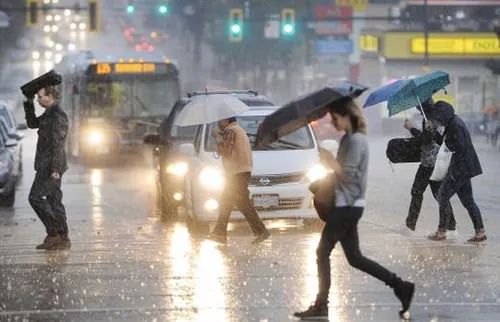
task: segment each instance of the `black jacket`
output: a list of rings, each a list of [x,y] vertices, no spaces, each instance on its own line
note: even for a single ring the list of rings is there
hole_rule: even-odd
[[[449,170],[454,178],[465,177],[471,178],[478,175],[482,174],[482,170],[478,156],[473,146],[470,134],[463,120],[455,114],[453,107],[449,104],[443,101],[440,101],[435,104],[435,108],[428,116],[429,118],[434,120],[445,126],[445,131],[444,133],[446,146],[452,151],[454,152],[451,161]]]
[[[57,104],[49,108],[42,114],[38,118],[35,114],[34,106],[32,101],[26,101],[24,105],[26,121],[29,128],[38,128],[38,137],[34,167],[36,172],[45,172],[50,173],[55,172],[62,174],[68,169],[65,151],[65,143],[68,131],[68,118],[65,112]]]

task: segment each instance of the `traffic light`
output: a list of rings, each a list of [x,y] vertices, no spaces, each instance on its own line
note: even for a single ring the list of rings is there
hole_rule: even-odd
[[[126,8],[127,15],[128,14],[133,14],[135,11],[135,5],[133,3],[129,2]]]
[[[88,21],[89,31],[94,32],[98,31],[99,24],[99,22],[98,0],[89,0],[88,5]]]
[[[229,16],[229,40],[233,42],[241,42],[242,38],[243,30],[243,9],[234,8],[230,9]]]
[[[38,24],[39,20],[40,4],[40,0],[27,0],[26,15],[26,25],[28,26],[32,26]]]
[[[282,35],[287,36],[291,36],[295,34],[295,28],[296,30],[295,21],[295,10],[290,8],[284,8],[283,10],[282,8],[281,21],[281,31]]]
[[[163,15],[169,14],[168,13],[169,9],[167,4],[165,3],[160,4],[157,8],[157,10],[158,14]]]

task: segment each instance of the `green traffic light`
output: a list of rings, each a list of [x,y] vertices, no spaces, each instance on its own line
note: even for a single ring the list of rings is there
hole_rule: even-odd
[[[168,12],[168,7],[165,5],[160,5],[158,8],[158,13],[162,14],[163,15],[167,14]]]
[[[287,23],[283,25],[283,33],[287,35],[291,35],[294,34],[294,28],[293,24],[289,23]]]
[[[131,4],[129,4],[128,6],[127,4],[126,10],[128,14],[130,14],[134,13],[135,9],[135,6]]]
[[[232,24],[231,27],[231,33],[234,34],[239,34],[241,31],[241,25],[237,24]]]

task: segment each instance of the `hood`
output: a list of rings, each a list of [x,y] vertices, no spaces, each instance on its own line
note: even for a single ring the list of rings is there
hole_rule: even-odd
[[[436,121],[442,125],[446,126],[450,120],[454,117],[455,113],[453,106],[446,102],[442,101],[439,101],[435,103],[435,108],[431,111],[427,115],[429,119]]]
[[[319,163],[319,153],[317,149],[311,149],[307,150],[291,150],[269,151],[253,151],[253,168],[252,175],[260,175],[283,174],[301,172],[306,172],[313,166]]]
[[[253,151],[253,164],[252,175],[261,175],[284,174],[302,172],[306,172],[313,166],[320,163],[319,152],[317,149],[310,149],[306,150],[289,150],[267,151]],[[214,165],[222,167],[221,157],[216,157],[216,153],[202,153],[202,163]]]

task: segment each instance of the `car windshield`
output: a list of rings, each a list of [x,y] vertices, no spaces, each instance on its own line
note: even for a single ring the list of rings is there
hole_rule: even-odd
[[[239,124],[246,132],[249,138],[253,151],[278,150],[302,150],[315,148],[311,132],[309,127],[303,127],[283,137],[269,145],[263,146],[258,148],[254,146],[256,136],[259,125],[263,122],[265,116],[246,116],[242,117],[238,117],[237,120]],[[208,152],[216,152],[216,143],[211,134],[214,128],[217,127],[217,123],[213,123],[208,125],[205,135],[205,150]]]

